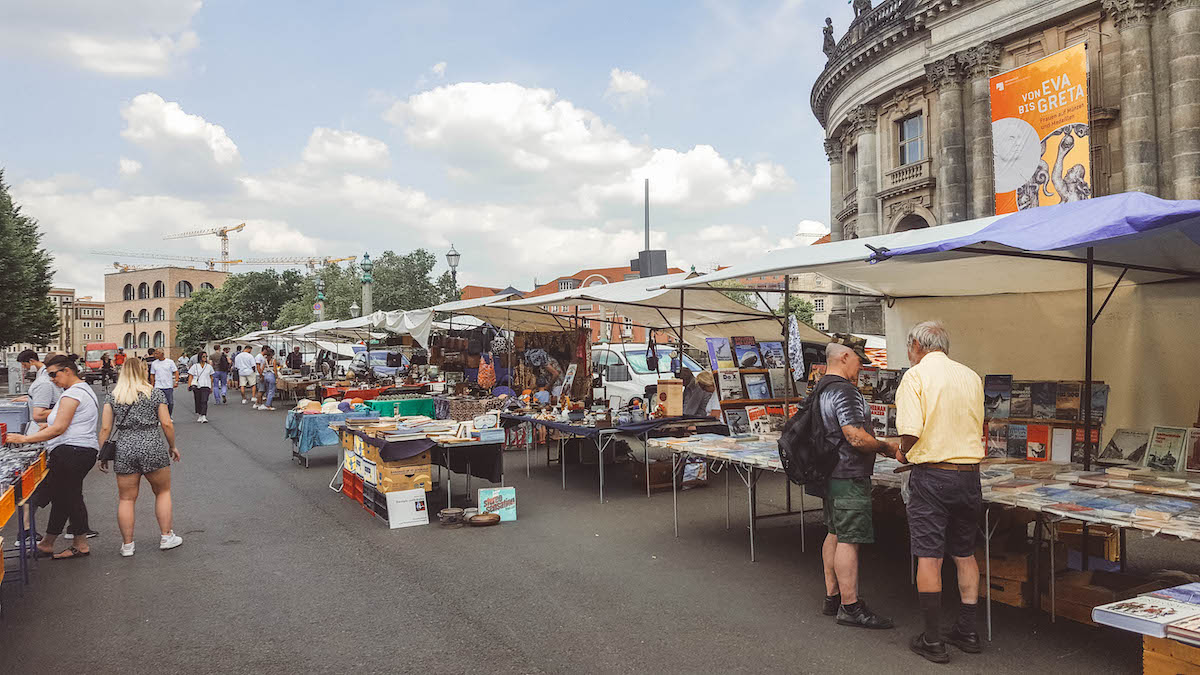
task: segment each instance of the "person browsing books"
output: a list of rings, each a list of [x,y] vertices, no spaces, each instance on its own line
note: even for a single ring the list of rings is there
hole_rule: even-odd
[[[949,359],[950,337],[945,327],[935,321],[916,324],[907,336],[907,354],[912,366],[905,374],[896,393],[897,429],[901,436],[901,452],[896,454],[899,462],[916,465],[911,472],[907,510],[912,555],[918,557],[917,584],[925,631],[911,640],[910,650],[935,663],[949,663],[946,641],[967,653],[979,653],[982,647],[976,630],[979,572],[975,557],[977,523],[982,509],[979,463],[985,455],[982,440],[984,395],[982,379],[968,367]],[[944,639],[941,633],[941,569],[945,553],[952,555],[957,569],[961,605],[957,622]]]
[[[875,614],[858,595],[858,562],[860,545],[874,543],[871,492],[871,478],[876,454],[896,455],[899,445],[874,438],[869,407],[857,386],[861,360],[854,350],[842,344],[830,342],[826,347],[826,373],[821,382],[823,386],[817,402],[825,446],[836,448],[837,462],[828,480],[810,491],[823,499],[825,520],[828,532],[822,547],[822,555],[826,592],[822,614],[837,617],[837,624],[870,629],[889,629],[895,627],[892,620]]]
[[[714,377],[711,371],[703,370],[696,376],[688,368],[683,368],[679,371],[684,384],[683,401],[683,415],[693,417],[708,416],[720,419],[721,411],[719,400],[716,394],[716,386]]]

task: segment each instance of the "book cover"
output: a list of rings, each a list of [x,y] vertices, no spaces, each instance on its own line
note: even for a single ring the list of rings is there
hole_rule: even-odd
[[[1105,418],[1107,407],[1110,389],[1109,385],[1101,382],[1093,382],[1091,399],[1092,403],[1092,420],[1093,424],[1098,425],[1102,424]],[[1081,409],[1081,416],[1080,420],[1083,421]]]
[[[495,513],[500,515],[501,522],[511,522],[517,520],[516,487],[479,488],[477,501],[480,513]]]
[[[1005,419],[1010,417],[1010,405],[1012,394],[1012,375],[986,375],[984,379],[984,413],[985,419]]]
[[[1057,382],[1036,381],[1031,383],[1032,418],[1046,420],[1055,419],[1056,405],[1056,394]]]
[[[1020,419],[1028,419],[1033,417],[1033,410],[1031,392],[1031,388],[1032,382],[1026,381],[1014,381],[1012,384],[1010,404],[1010,417]]]
[[[1050,427],[1046,425],[1026,425],[1026,459],[1033,461],[1048,461],[1049,457]]]
[[[744,397],[742,386],[740,373],[735,369],[721,370],[717,372],[717,377],[720,399],[724,401],[731,400],[738,400]]]
[[[771,368],[768,372],[772,397],[783,398],[787,396],[794,397],[794,393],[788,391],[788,386],[786,372],[783,368]]]
[[[745,409],[731,409],[724,412],[727,425],[731,434],[747,434],[751,432],[750,419]]]
[[[743,385],[745,390],[746,398],[753,400],[763,400],[771,398],[768,379],[767,375],[762,373],[748,373],[743,375]]]
[[[1082,383],[1070,381],[1057,382],[1055,412],[1054,419],[1065,421],[1078,421],[1079,417]]]
[[[770,369],[776,368],[783,369],[786,367],[783,343],[779,341],[758,342],[759,349],[763,363],[762,367]]]
[[[887,419],[887,430],[885,435],[889,437],[899,437],[899,434],[897,426],[897,407],[893,404],[888,404]]]
[[[991,421],[987,425],[988,432],[987,441],[987,456],[997,458],[1007,457],[1008,449],[1008,425],[1002,422]]]
[[[738,368],[764,368],[762,357],[755,338],[751,336],[733,336],[732,341],[735,361]]]
[[[1193,582],[1174,587],[1158,590],[1147,594],[1153,597],[1165,598],[1171,600],[1193,605],[1200,605],[1200,583]]]
[[[1008,435],[1007,448],[1007,457],[1025,459],[1027,451],[1026,445],[1027,441],[1027,430],[1026,425],[1009,423],[1007,430]]]
[[[747,406],[745,409],[749,423],[751,433],[759,434],[770,432],[770,423],[765,406],[759,405]]]
[[[1149,440],[1149,433],[1140,430],[1124,429],[1118,429],[1100,454],[1099,461],[1106,463],[1141,465]]]
[[[1084,461],[1085,448],[1084,441],[1084,430],[1081,428],[1075,428],[1073,438],[1071,456],[1071,461],[1082,464]],[[1101,449],[1099,443],[1100,432],[1098,428],[1091,429],[1092,453],[1092,458],[1098,462]]]
[[[1050,461],[1057,463],[1070,463],[1072,440],[1072,428],[1068,427],[1053,427],[1051,434],[1051,442]]]
[[[865,366],[860,369],[857,384],[860,391],[866,400],[870,401],[874,399],[879,380],[879,375],[878,368],[874,367]]]
[[[817,384],[826,372],[827,367],[826,364],[813,364],[809,370],[807,387],[806,392],[806,396],[811,394]]]
[[[881,437],[886,436],[888,405],[880,403],[870,403],[869,407],[871,418],[873,434],[877,437]]]
[[[1094,622],[1156,637],[1165,637],[1167,625],[1200,614],[1200,607],[1167,599],[1150,596],[1137,597],[1098,606],[1093,609],[1092,618]]]
[[[895,404],[895,397],[899,384],[900,379],[898,370],[879,369],[878,386],[875,393],[876,400],[888,404]]]
[[[1166,628],[1166,636],[1200,647],[1200,615],[1170,623]]]
[[[768,405],[766,407],[770,427],[772,432],[781,432],[786,421],[784,405],[780,404]]]
[[[1155,426],[1152,431],[1146,453],[1144,466],[1152,470],[1170,473],[1182,473],[1185,467],[1184,446],[1188,431],[1186,428]]]
[[[1185,445],[1187,449],[1186,470],[1193,472],[1200,472],[1200,428],[1193,428],[1188,430],[1188,434]]]
[[[731,346],[728,338],[705,338],[707,343],[711,369],[715,371],[719,370],[737,368],[736,364]]]

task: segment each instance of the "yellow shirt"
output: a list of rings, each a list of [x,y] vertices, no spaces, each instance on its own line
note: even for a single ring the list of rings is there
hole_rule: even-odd
[[[910,463],[978,463],[985,455],[982,439],[984,398],[982,379],[971,369],[952,360],[943,352],[931,352],[905,373],[896,394],[897,416],[897,430],[902,435],[915,436],[919,439],[906,455]]]

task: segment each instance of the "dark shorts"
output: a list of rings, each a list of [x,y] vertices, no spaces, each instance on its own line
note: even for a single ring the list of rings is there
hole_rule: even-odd
[[[825,487],[824,504],[824,519],[829,533],[837,537],[839,543],[856,544],[869,544],[874,542],[871,489],[871,480],[867,478],[832,478]]]
[[[912,470],[909,485],[910,498],[907,507],[911,552],[913,556],[942,559],[946,553],[960,558],[974,555],[980,515],[982,507],[980,476],[979,471],[959,471],[918,466]]]

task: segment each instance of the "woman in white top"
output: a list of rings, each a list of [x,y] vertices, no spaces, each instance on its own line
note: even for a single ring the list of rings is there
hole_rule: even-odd
[[[195,409],[198,423],[208,423],[207,416],[208,399],[212,391],[214,369],[208,360],[207,354],[202,350],[196,355],[196,362],[188,370],[188,388],[193,392]]]
[[[33,434],[8,434],[10,443],[45,442],[50,449],[46,484],[52,503],[46,534],[37,545],[38,550],[56,560],[71,559],[89,555],[87,512],[83,495],[83,480],[96,463],[99,447],[97,429],[99,414],[98,400],[90,388],[79,376],[77,363],[66,355],[58,355],[47,360],[46,371],[52,382],[64,391],[47,418],[48,426]],[[71,532],[74,536],[73,545],[60,553],[54,554],[54,542],[62,533],[69,517]]]

